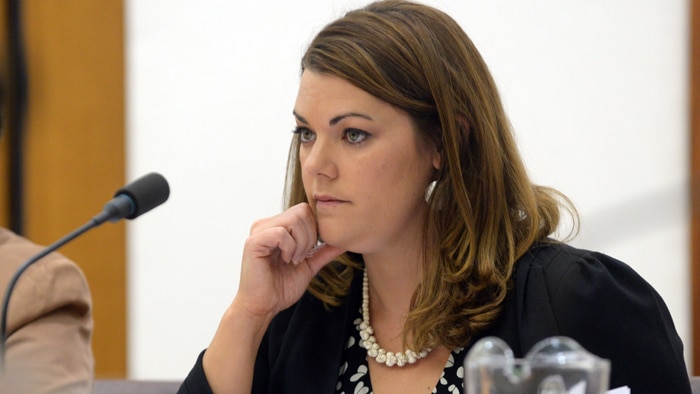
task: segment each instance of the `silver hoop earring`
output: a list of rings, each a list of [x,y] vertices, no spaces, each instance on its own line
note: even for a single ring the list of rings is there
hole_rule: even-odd
[[[433,180],[435,181],[430,182],[426,188],[424,196],[426,202],[429,202],[430,199],[436,186],[437,181]]]

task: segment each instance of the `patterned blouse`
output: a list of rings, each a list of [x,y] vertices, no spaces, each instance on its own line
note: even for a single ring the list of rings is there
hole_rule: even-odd
[[[362,321],[361,314],[359,310],[357,316],[353,323],[355,329],[350,330],[351,334],[346,345],[336,387],[335,394],[373,394],[368,366],[366,350],[359,346],[360,337],[357,328]],[[432,393],[435,394],[458,394],[463,392],[463,381],[464,371],[463,362],[466,355],[463,348],[459,348],[452,351],[445,367],[442,375]]]

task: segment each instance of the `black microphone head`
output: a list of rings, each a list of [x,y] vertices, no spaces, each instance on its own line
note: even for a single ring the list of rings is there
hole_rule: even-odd
[[[163,203],[168,199],[170,191],[169,185],[166,179],[158,173],[152,172],[141,177],[128,184],[117,191],[113,196],[125,195],[130,198],[133,205],[133,208],[129,214],[125,216],[128,219],[133,219],[147,212]]]

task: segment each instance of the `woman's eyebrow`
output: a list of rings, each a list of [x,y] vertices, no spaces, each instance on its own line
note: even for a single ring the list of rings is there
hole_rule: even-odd
[[[353,112],[348,112],[350,113],[343,114],[335,117],[330,120],[329,125],[332,126],[336,124],[342,120],[349,117],[358,117],[369,120],[374,120],[369,115]]]
[[[308,122],[305,118],[300,115],[295,111],[292,112],[296,119],[303,123],[308,124]]]
[[[335,117],[330,120],[329,123],[330,127],[335,125],[344,119],[350,117],[358,117],[369,120],[375,120],[370,116],[365,114],[353,112],[347,112],[349,113],[342,114]],[[304,117],[300,115],[295,111],[293,111],[293,115],[301,122],[307,124],[308,122]]]

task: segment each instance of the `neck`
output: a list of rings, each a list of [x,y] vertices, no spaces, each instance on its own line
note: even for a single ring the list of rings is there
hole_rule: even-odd
[[[402,367],[408,364],[412,364],[421,359],[427,357],[432,349],[421,349],[417,351],[412,349],[395,350],[390,351],[382,347],[377,341],[380,335],[372,326],[370,315],[369,300],[369,281],[366,269],[363,276],[362,304],[362,321],[358,327],[360,338],[360,346],[366,349],[368,357],[374,358],[378,364],[384,364],[389,367],[396,365]],[[394,347],[398,348],[398,337],[395,337],[389,341]],[[402,346],[405,342],[402,339]]]
[[[414,292],[421,280],[422,262],[419,252],[412,253],[404,253],[398,257],[391,258],[385,255],[381,256],[373,255],[363,256],[369,280],[369,290],[372,307],[372,317],[378,321],[391,322],[391,325],[403,327]]]

